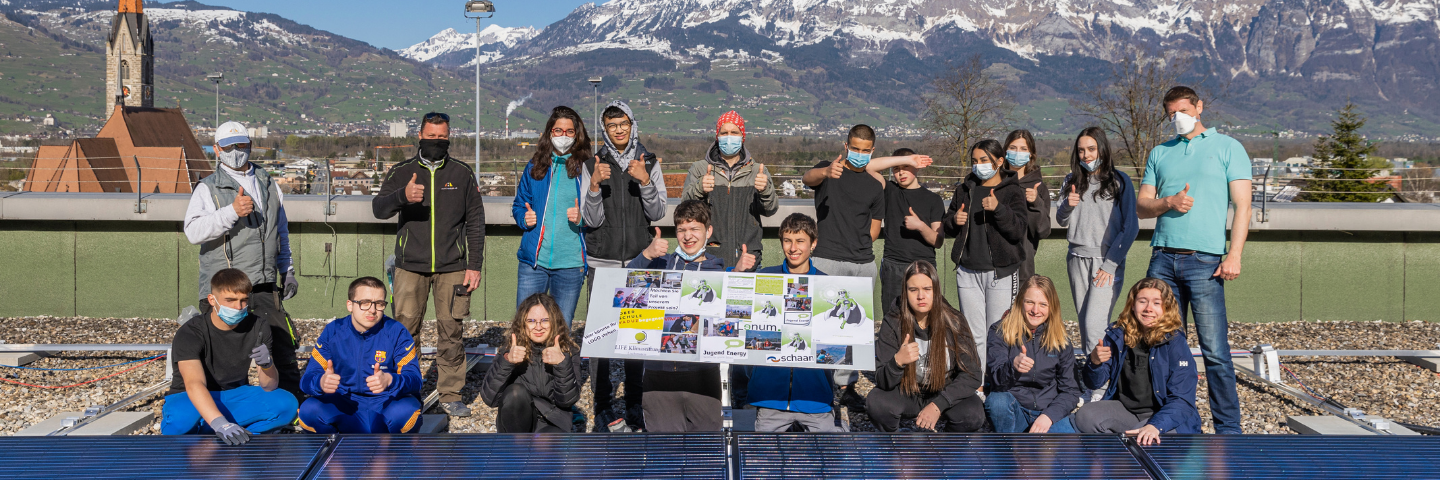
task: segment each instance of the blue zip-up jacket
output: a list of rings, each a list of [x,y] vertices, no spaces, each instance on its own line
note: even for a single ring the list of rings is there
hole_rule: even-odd
[[[748,403],[756,407],[810,414],[826,413],[832,410],[833,393],[830,372],[820,369],[766,366],[753,366],[748,388]],[[759,274],[793,274],[783,262],[781,265],[763,268],[755,272]],[[805,275],[826,275],[811,264]]]
[[[673,252],[652,260],[645,258],[643,252],[627,263],[626,268],[638,269],[724,272],[725,268],[723,259],[706,253],[702,253],[703,257],[694,262],[688,262]],[[645,371],[678,372],[698,372],[710,369],[718,369],[718,365],[705,363],[645,360],[644,365]]]
[[[1168,342],[1150,347],[1149,372],[1156,402],[1159,408],[1147,422],[1163,433],[1201,434],[1201,422],[1196,405],[1197,371],[1194,360],[1182,329],[1174,333]],[[1107,331],[1101,345],[1110,347],[1114,353],[1109,361],[1096,366],[1087,357],[1082,370],[1087,387],[1096,389],[1110,381],[1103,400],[1113,400],[1118,388],[1120,371],[1131,351],[1124,341],[1124,332],[1117,326],[1112,326]]]
[[[528,164],[519,179],[516,195],[512,203],[512,217],[523,233],[517,255],[518,260],[525,265],[535,265],[545,235],[546,207],[549,198],[550,188],[561,188],[565,186],[565,178],[558,182],[551,181],[554,175],[548,173],[540,180],[534,180],[531,174],[534,162]],[[527,227],[524,221],[527,202],[536,213],[537,221],[535,227]],[[588,266],[585,260],[586,251],[585,234],[579,234],[581,249],[579,253],[581,263]],[[580,177],[576,177],[573,183],[578,198],[583,198],[583,192],[581,188]]]
[[[325,326],[318,339],[300,383],[301,389],[305,394],[323,398],[332,395],[347,395],[356,402],[363,403],[419,393],[423,380],[419,367],[419,349],[406,328],[397,321],[385,316],[373,327],[362,333],[353,326],[350,315],[331,322]],[[387,390],[379,394],[372,393],[366,384],[366,378],[374,374],[374,365],[380,363],[381,371],[390,373],[394,379]],[[321,390],[320,381],[327,366],[332,366],[335,373],[342,377],[335,394],[326,394]]]

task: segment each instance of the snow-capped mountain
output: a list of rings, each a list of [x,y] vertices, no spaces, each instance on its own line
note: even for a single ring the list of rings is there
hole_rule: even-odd
[[[476,33],[460,33],[451,27],[438,33],[425,41],[399,51],[400,56],[423,62],[428,62],[451,53],[459,52],[461,53],[470,52],[470,58],[467,62],[474,58],[473,52],[476,46]],[[503,27],[491,24],[480,31],[479,40],[483,53],[489,53],[481,61],[493,61],[501,51],[511,48],[517,44],[535,37],[540,31],[532,27]],[[485,48],[491,45],[495,48]]]

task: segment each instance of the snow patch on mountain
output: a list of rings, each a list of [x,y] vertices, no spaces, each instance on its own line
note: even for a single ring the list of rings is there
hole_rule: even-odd
[[[476,35],[472,33],[460,33],[452,27],[438,33],[425,41],[399,51],[402,57],[424,62],[449,53],[464,50],[472,50],[476,48]],[[479,37],[481,47],[496,45],[508,49],[539,34],[539,30],[532,27],[504,27],[492,24],[481,30]],[[492,61],[499,57],[488,60]],[[487,60],[482,58],[482,62]]]

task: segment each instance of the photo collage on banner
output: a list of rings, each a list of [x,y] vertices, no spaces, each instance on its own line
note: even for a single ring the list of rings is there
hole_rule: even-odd
[[[586,356],[765,365],[777,365],[828,368],[873,369],[875,318],[872,278],[713,272],[685,272],[650,270],[598,269],[594,290],[613,294],[593,296],[582,354]]]

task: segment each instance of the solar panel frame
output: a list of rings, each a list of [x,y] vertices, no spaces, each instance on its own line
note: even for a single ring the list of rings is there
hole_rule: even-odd
[[[1161,435],[1161,444],[1141,447],[1163,470],[1170,479],[1254,479],[1258,480],[1288,478],[1440,479],[1440,439],[1427,436],[1275,435]]]
[[[1151,479],[1151,475],[1126,448],[1120,437],[1113,435],[1068,435],[920,433],[736,433],[740,479],[814,478],[879,478],[942,479],[967,478],[1010,479],[1050,478],[1055,479]]]
[[[329,437],[308,435],[255,435],[246,445],[228,446],[212,435],[188,435],[176,436],[134,435],[117,436],[0,437],[0,478],[93,479],[153,479],[166,478],[265,479],[302,478],[318,456]]]
[[[435,479],[535,478],[596,480],[642,478],[665,479],[724,479],[727,473],[726,442],[723,434],[716,432],[677,434],[648,433],[640,434],[449,434],[407,435],[340,435],[333,450],[308,478],[326,479],[391,478],[401,477]]]

